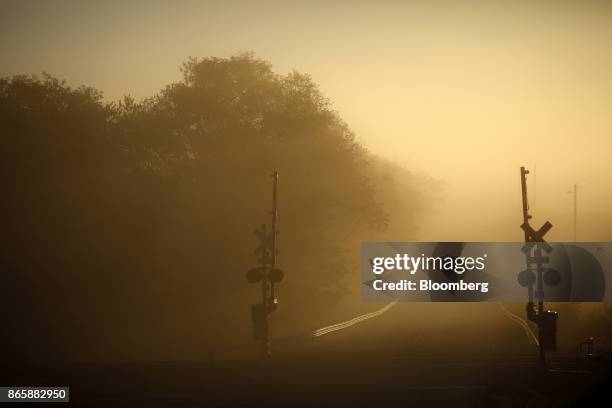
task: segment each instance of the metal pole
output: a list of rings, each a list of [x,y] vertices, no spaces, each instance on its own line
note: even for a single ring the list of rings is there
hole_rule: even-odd
[[[538,314],[539,318],[537,323],[538,325],[539,351],[539,363],[540,367],[546,367],[546,357],[545,352],[542,325],[541,319],[543,318],[544,308],[544,296],[543,273],[543,269],[542,264],[538,260],[537,267],[537,287],[538,309]],[[539,247],[534,250],[536,256],[541,259],[542,255],[542,251]]]
[[[272,306],[272,302],[274,302],[274,283],[270,281],[270,295],[268,295],[268,269],[274,269],[276,265],[276,256],[277,250],[276,246],[277,240],[277,199],[278,173],[276,170],[272,175],[273,181],[272,225],[271,238],[271,250],[270,265],[264,265],[263,271],[264,270],[262,282],[262,293],[263,301],[262,301],[265,313],[265,317],[266,321],[263,339],[263,348],[262,350],[264,358],[271,356],[271,350],[269,338],[269,333],[267,320],[267,316]]]
[[[544,310],[543,295],[543,281],[542,266],[538,260],[536,272],[536,296],[538,301],[537,314],[534,313],[533,296],[533,285],[528,286],[528,312],[530,320],[534,321],[538,325],[539,347],[539,363],[540,367],[545,367],[545,351],[542,339],[542,331],[540,319]],[[523,218],[524,224],[528,225],[531,218],[529,214],[529,208],[527,194],[527,186],[526,177],[529,172],[525,167],[521,167],[521,182],[522,196]],[[527,271],[531,270],[530,255],[535,255],[539,260],[542,255],[541,249],[536,247],[531,254],[527,256]],[[530,238],[526,229],[525,232],[525,242],[529,242]]]
[[[522,200],[523,222],[526,224],[528,224],[531,217],[528,212],[529,208],[528,206],[527,189],[526,175],[530,172],[524,168],[526,167],[521,167],[521,178]],[[533,304],[533,287],[531,284],[528,288],[528,303]],[[525,230],[524,237],[525,242],[528,242],[529,238],[528,232]],[[531,269],[530,263],[527,263],[527,270]]]
[[[264,325],[263,331],[262,346],[262,354],[264,358],[270,356],[270,351],[268,333],[267,315],[268,301],[268,283],[267,264],[262,265],[262,301]],[[265,253],[264,256],[265,259]]]
[[[276,264],[277,246],[276,248],[277,240],[277,199],[278,177],[278,173],[279,172],[275,171],[272,176],[273,180],[273,200],[272,223],[272,258],[271,264],[272,268],[275,268]]]
[[[528,213],[529,205],[528,207],[527,190],[526,176],[530,172],[524,168],[526,167],[521,167],[521,179],[522,199],[523,219],[523,223],[528,224],[529,220],[532,217]],[[525,233],[525,242],[529,241],[529,236],[526,230]]]
[[[577,184],[574,184],[574,242],[577,242],[577,186],[578,188]]]
[[[537,190],[537,169],[536,164],[534,164],[533,173],[533,198],[532,203],[534,212],[536,210]]]

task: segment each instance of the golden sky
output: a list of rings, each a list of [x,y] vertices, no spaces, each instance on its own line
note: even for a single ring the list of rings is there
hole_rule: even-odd
[[[552,219],[552,239],[571,240],[572,198],[565,192],[579,182],[580,240],[602,239],[602,232],[593,233],[602,217],[611,225],[612,172],[612,7],[603,1],[496,1],[350,2],[346,1],[264,2],[143,1],[139,2],[23,1],[0,0],[0,75],[46,71],[75,85],[86,84],[100,88],[108,99],[116,99],[128,93],[138,98],[151,95],[165,85],[180,78],[179,64],[190,56],[228,56],[247,49],[270,61],[279,74],[295,70],[310,73],[346,121],[371,150],[448,183],[436,216],[422,231],[422,239],[521,239],[519,227],[507,234],[493,235],[492,228],[520,225],[519,165],[537,166],[537,184],[530,180],[530,188],[536,188],[535,220]]]

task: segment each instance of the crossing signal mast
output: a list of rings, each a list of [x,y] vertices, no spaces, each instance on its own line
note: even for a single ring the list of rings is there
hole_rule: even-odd
[[[523,212],[523,223],[520,228],[524,231],[525,244],[522,249],[526,259],[526,269],[519,274],[518,280],[521,285],[528,289],[528,302],[526,306],[527,317],[538,326],[539,354],[539,365],[544,368],[546,364],[546,351],[556,351],[556,328],[558,316],[557,312],[544,309],[544,283],[547,282],[552,285],[560,279],[559,271],[545,267],[549,260],[548,255],[553,249],[544,239],[544,235],[552,228],[552,224],[548,221],[537,231],[532,228],[528,221],[533,217],[529,214],[529,207],[527,195],[527,185],[526,178],[529,172],[525,167],[521,167],[522,206]],[[534,301],[534,294],[537,301],[537,308]]]
[[[277,225],[277,204],[278,172],[275,171],[272,176],[273,180],[272,230],[268,232],[266,224],[262,224],[260,228],[255,230],[254,233],[259,240],[259,244],[255,250],[255,253],[258,257],[258,266],[249,270],[246,275],[247,282],[255,284],[260,282],[262,297],[262,302],[251,306],[251,314],[254,326],[253,336],[255,340],[261,340],[262,344],[262,354],[264,358],[271,355],[269,336],[268,322],[267,318],[269,314],[276,310],[278,303],[275,293],[275,284],[280,282],[284,278],[284,272],[276,267],[276,257],[279,252],[277,248],[277,238],[278,234]]]

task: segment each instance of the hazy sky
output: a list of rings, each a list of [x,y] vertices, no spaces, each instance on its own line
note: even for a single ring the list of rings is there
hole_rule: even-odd
[[[337,1],[279,2],[113,1],[0,1],[0,76],[46,71],[75,85],[86,84],[99,88],[111,100],[128,93],[138,98],[151,95],[168,83],[180,79],[179,65],[190,56],[228,56],[247,49],[270,61],[279,74],[295,69],[310,74],[363,142],[375,152],[448,182],[444,204],[439,207],[439,215],[423,233],[424,239],[488,239],[491,227],[520,224],[519,165],[537,166],[536,218],[553,218],[552,238],[570,239],[572,200],[566,193],[576,181],[580,184],[581,229],[588,232],[597,222],[596,214],[606,212],[610,224],[612,151],[612,8],[604,2],[522,1],[341,2]],[[579,239],[601,239],[586,232]],[[443,223],[455,233],[440,233]],[[519,228],[509,237],[521,237]]]

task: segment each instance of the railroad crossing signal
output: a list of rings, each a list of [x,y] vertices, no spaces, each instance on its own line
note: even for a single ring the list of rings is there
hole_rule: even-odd
[[[280,253],[279,250],[274,248],[275,244],[275,235],[278,236],[278,230],[276,233],[267,231],[267,224],[262,224],[260,228],[255,230],[254,233],[259,240],[259,244],[254,251],[254,254],[258,256],[258,262],[263,265],[268,265],[272,264],[273,260],[272,254],[274,250],[276,256]]]
[[[544,283],[554,286],[560,282],[561,277],[559,272],[544,266],[549,261],[548,257],[543,255],[543,251],[547,254],[551,252],[553,248],[544,240],[544,235],[552,228],[552,224],[547,221],[536,231],[530,226],[529,221],[532,217],[529,212],[526,177],[529,171],[521,166],[521,178],[523,223],[520,227],[524,231],[525,241],[522,251],[525,255],[527,269],[519,273],[518,280],[520,285],[527,288],[529,300],[526,306],[527,317],[538,325],[539,349],[539,363],[544,368],[546,363],[545,352],[556,350],[556,328],[558,316],[557,312],[544,309]],[[538,304],[536,309],[533,299],[534,285],[536,289],[536,295],[538,299]]]
[[[284,276],[284,272],[281,269],[275,268],[274,268],[269,271],[268,276],[269,279],[271,283],[276,283],[281,282]]]
[[[256,283],[260,282],[263,278],[264,274],[264,268],[260,267],[256,267],[249,270],[246,275],[246,278],[249,283]]]
[[[526,243],[522,250],[526,254],[530,253],[531,249],[535,246],[535,243],[538,243],[540,247],[548,253],[552,252],[552,247],[544,240],[543,236],[552,228],[552,224],[550,222],[546,221],[540,229],[536,232],[529,224],[527,220],[520,226],[525,233]]]
[[[276,256],[279,252],[276,246],[278,233],[277,228],[277,197],[278,173],[276,172],[272,175],[273,181],[273,200],[272,223],[272,230],[268,231],[266,224],[263,224],[253,232],[258,239],[259,243],[254,252],[258,259],[259,266],[251,269],[246,273],[246,278],[249,283],[261,283],[262,302],[257,304],[253,304],[251,308],[251,314],[254,326],[254,339],[263,341],[262,355],[267,358],[270,354],[270,349],[267,316],[276,309],[278,305],[278,301],[275,295],[275,284],[279,282],[284,278],[284,272],[276,267]]]
[[[267,224],[262,224],[260,228],[255,230],[254,233],[260,242],[259,246],[255,250],[255,255],[260,255],[267,251],[271,250],[273,239],[272,233],[267,231]]]

